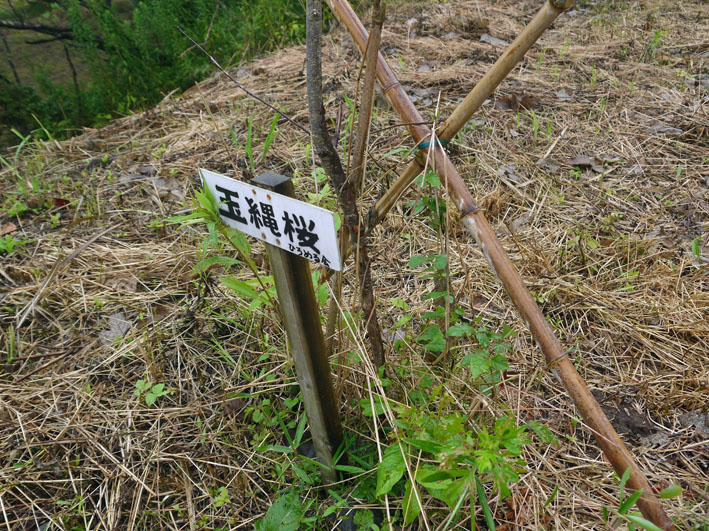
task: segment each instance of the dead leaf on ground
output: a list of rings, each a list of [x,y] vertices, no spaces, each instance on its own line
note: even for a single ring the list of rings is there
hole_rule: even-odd
[[[572,96],[567,90],[562,88],[561,90],[555,92],[555,96],[556,95],[558,100],[562,102],[569,102],[573,101],[574,98]]]
[[[53,200],[54,207],[61,208],[69,204],[70,202],[69,200],[58,197],[54,197]]]
[[[511,94],[497,99],[496,99],[494,104],[495,108],[502,110],[515,110],[519,108],[530,109],[538,108],[538,101],[533,97],[527,94],[519,96],[515,94]]]
[[[102,345],[112,345],[116,338],[121,338],[125,336],[133,325],[125,316],[122,312],[118,312],[108,317],[109,324],[109,328],[99,333],[99,339]]]
[[[594,171],[598,173],[603,173],[605,170],[602,160],[595,156],[592,157],[588,155],[582,154],[575,157],[568,162],[569,165],[580,168],[590,168]]]
[[[171,198],[180,200],[184,199],[184,191],[180,182],[174,178],[153,177],[152,181],[158,192],[159,199],[166,199]]]
[[[506,45],[509,43],[505,40],[494,37],[487,33],[483,33],[480,38],[481,41],[484,42],[495,45]]]
[[[0,236],[5,236],[3,235],[9,234],[16,231],[17,227],[14,223],[10,222],[6,222],[8,223],[3,224],[1,228],[0,229]]]
[[[120,293],[133,293],[137,291],[137,279],[131,275],[127,277],[121,277],[115,278],[108,282],[108,285],[116,291]]]
[[[545,170],[551,174],[553,174],[559,171],[560,167],[559,163],[553,159],[549,158],[541,158],[536,161],[535,164],[538,167]]]
[[[142,175],[146,176],[151,177],[155,176],[157,173],[157,168],[153,165],[144,165],[140,167],[139,166],[138,172]]]
[[[661,135],[674,136],[678,136],[682,134],[682,130],[671,126],[670,125],[658,120],[652,120],[645,126],[647,130],[656,134]]]
[[[523,180],[517,173],[517,165],[513,163],[501,166],[497,173],[497,175],[501,177],[505,177],[517,184],[521,183]]]

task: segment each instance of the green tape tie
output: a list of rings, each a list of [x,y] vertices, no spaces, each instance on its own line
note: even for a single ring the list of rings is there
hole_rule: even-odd
[[[420,150],[428,148],[431,146],[431,142],[432,141],[428,140],[420,143],[417,147]],[[439,146],[443,148],[449,144],[449,140],[440,139],[436,138],[435,142]]]

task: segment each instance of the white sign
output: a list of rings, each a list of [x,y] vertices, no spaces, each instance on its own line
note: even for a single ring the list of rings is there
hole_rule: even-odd
[[[333,213],[325,209],[203,169],[199,169],[204,185],[209,189],[217,204],[220,216],[225,224],[251,236],[340,272],[341,267],[335,222]]]

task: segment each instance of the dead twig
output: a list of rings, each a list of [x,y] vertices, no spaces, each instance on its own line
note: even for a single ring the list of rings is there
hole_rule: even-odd
[[[178,26],[177,29],[203,53],[209,58],[214,65],[234,83],[249,96],[275,111],[285,118],[289,122],[305,133],[310,135],[310,131],[296,122],[280,109],[269,103],[265,100],[247,89],[240,83],[216,61],[216,59],[210,54],[199,44],[186,33],[182,28]]]

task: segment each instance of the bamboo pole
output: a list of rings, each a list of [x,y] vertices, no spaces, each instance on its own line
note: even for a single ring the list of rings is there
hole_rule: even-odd
[[[504,52],[442,125],[436,129],[436,135],[439,140],[450,141],[454,137],[519,62],[526,53],[560,14],[572,4],[573,0],[552,2],[548,0],[514,41],[508,46]],[[390,188],[377,202],[368,215],[368,230],[370,230],[384,218],[407,188],[424,168],[425,158],[419,155],[410,164]]]
[[[432,159],[435,171],[441,176],[453,200],[460,211],[463,225],[474,237],[491,267],[503,284],[510,297],[518,309],[544,355],[548,366],[560,379],[592,432],[605,455],[619,475],[623,475],[627,469],[631,469],[628,487],[633,490],[644,490],[637,504],[644,516],[663,529],[671,530],[674,526],[665,513],[645,476],[634,460],[577,371],[532,297],[530,293],[459,174],[447,155],[435,142],[429,147],[424,149]],[[420,125],[423,120],[380,53],[377,66],[378,79],[389,102],[406,123],[411,123],[409,130],[415,141],[419,144],[431,134],[426,126]],[[348,30],[361,51],[366,50],[367,32],[346,0],[328,0],[328,4],[339,20]]]

